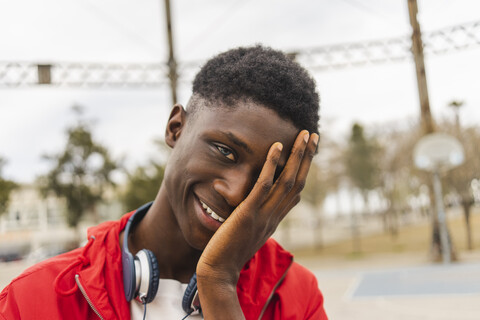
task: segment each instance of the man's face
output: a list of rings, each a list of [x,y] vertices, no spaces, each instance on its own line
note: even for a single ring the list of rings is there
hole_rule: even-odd
[[[193,247],[200,250],[204,249],[209,240],[222,223],[247,196],[254,185],[263,166],[269,149],[274,142],[282,142],[284,149],[278,165],[277,176],[285,164],[299,130],[291,122],[281,119],[274,111],[251,102],[240,102],[233,108],[222,107],[214,108],[201,108],[183,124],[179,138],[175,142],[167,167],[164,181],[170,206],[186,241]]]

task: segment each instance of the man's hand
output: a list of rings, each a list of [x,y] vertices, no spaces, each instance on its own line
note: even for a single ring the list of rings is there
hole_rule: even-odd
[[[243,319],[236,292],[236,286],[240,272],[246,262],[254,255],[273,233],[281,221],[287,214],[300,200],[300,194],[303,189],[318,142],[318,135],[314,133],[310,136],[306,130],[299,132],[283,171],[275,182],[274,177],[283,146],[278,141],[271,146],[264,165],[257,181],[250,193],[216,232],[207,245],[197,265],[197,278],[200,298],[205,319]]]

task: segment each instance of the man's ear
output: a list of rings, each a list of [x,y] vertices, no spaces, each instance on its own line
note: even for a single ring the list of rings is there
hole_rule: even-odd
[[[186,112],[182,105],[176,104],[173,108],[170,114],[166,129],[165,136],[165,141],[167,145],[173,148],[175,146],[176,142],[179,138],[186,121]]]

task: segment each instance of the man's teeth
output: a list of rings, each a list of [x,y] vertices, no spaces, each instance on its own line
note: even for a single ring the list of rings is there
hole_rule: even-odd
[[[202,206],[211,217],[216,220],[220,222],[224,222],[225,220],[225,219],[219,216],[211,209],[204,203],[201,201]]]

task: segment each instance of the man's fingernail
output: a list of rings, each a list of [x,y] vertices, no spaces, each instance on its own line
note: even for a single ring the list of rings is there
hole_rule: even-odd
[[[312,138],[315,145],[317,145],[319,140],[319,135],[315,133],[313,135],[312,133]]]
[[[309,139],[309,135],[308,130],[304,135],[304,139],[305,143],[307,143]]]
[[[276,143],[276,148],[280,151],[284,150],[283,149],[283,144],[281,143]]]

